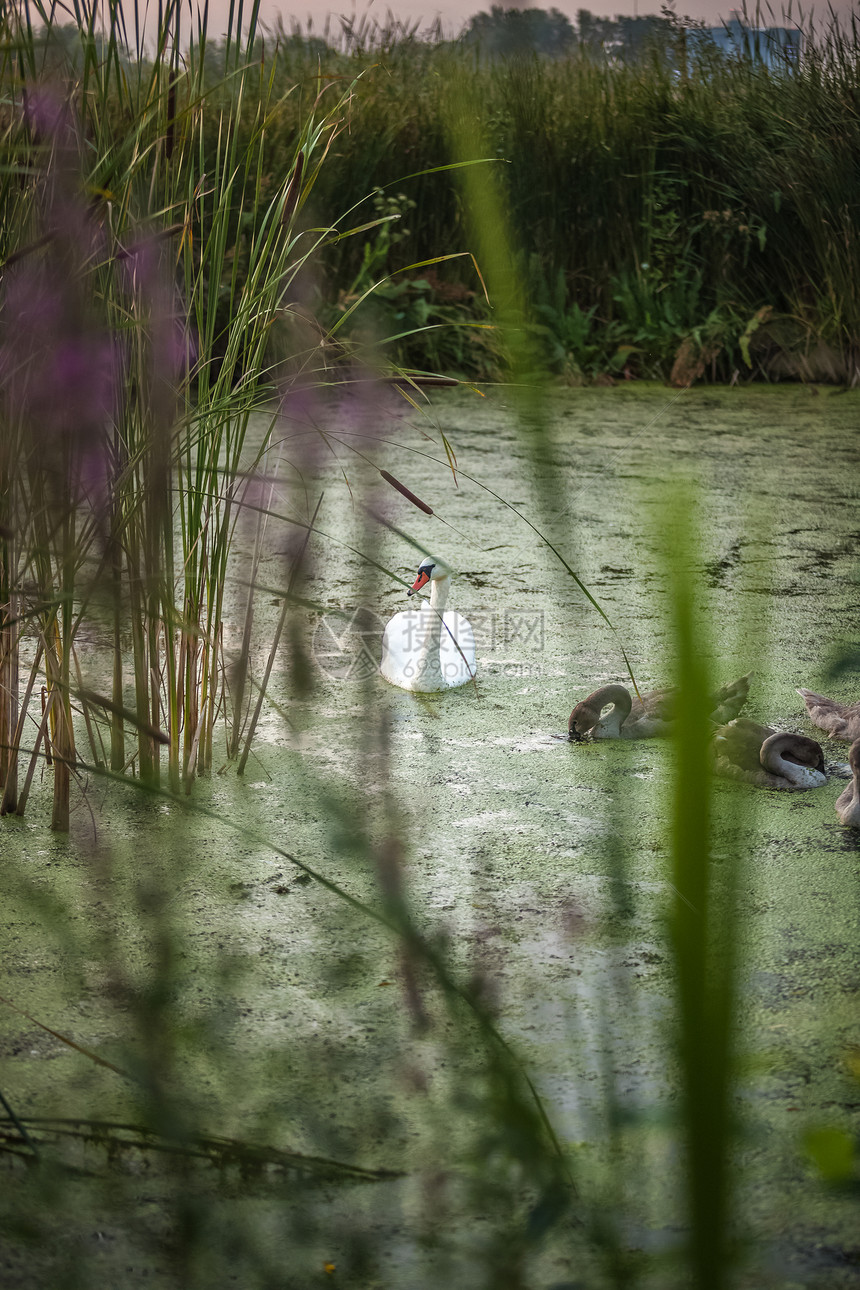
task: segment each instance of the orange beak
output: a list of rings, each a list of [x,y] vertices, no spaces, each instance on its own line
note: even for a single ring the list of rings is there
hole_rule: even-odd
[[[420,571],[412,587],[407,593],[410,596],[425,586],[430,580],[428,573],[425,571]]]

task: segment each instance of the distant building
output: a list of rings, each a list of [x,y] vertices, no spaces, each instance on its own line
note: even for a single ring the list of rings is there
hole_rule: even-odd
[[[716,46],[726,54],[750,59],[754,62],[776,69],[799,65],[802,49],[803,34],[800,29],[789,27],[751,27],[733,9],[729,21],[719,27],[709,28],[709,34]]]

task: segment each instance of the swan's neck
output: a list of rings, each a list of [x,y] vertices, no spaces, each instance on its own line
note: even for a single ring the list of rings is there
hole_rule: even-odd
[[[781,777],[793,786],[800,788],[810,788],[820,786],[826,782],[826,774],[820,769],[801,760],[794,754],[791,736],[778,735],[766,739],[761,747],[760,760],[765,769]]]
[[[440,617],[443,613],[448,597],[450,586],[450,574],[445,576],[431,580],[430,608],[437,612]]]
[[[416,660],[417,675],[427,680],[435,681],[442,677],[440,654],[444,607],[447,601],[450,584],[450,576],[432,579],[429,606],[424,602],[423,614],[431,619],[427,630],[421,634],[421,643]]]
[[[615,704],[609,712],[602,716],[593,733],[594,739],[607,738],[620,738],[622,722],[627,714],[622,708]]]
[[[630,695],[624,687],[615,685],[605,687],[592,696],[590,702],[596,702],[596,706],[600,708],[611,703],[613,705],[608,713],[602,715],[593,731],[593,738],[620,738],[622,724],[631,711],[631,702]]]

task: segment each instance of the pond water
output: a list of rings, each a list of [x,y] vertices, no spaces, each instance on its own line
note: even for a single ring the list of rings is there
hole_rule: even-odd
[[[747,716],[811,734],[797,685],[857,699],[857,669],[828,681],[834,649],[857,638],[859,396],[801,387],[684,391],[641,385],[547,392],[544,436],[520,429],[516,399],[504,390],[439,392],[419,411],[394,392],[338,409],[294,410],[277,428],[278,451],[291,466],[272,510],[304,520],[323,499],[258,737],[243,780],[226,764],[193,792],[202,816],[94,783],[66,841],[48,836],[40,813],[4,826],[15,887],[5,921],[3,994],[21,1009],[126,1069],[147,1051],[190,1119],[207,1131],[405,1175],[357,1184],[201,1187],[199,1196],[146,1159],[119,1182],[77,1184],[45,1225],[42,1248],[9,1242],[9,1285],[39,1285],[74,1253],[86,1284],[437,1286],[688,1285],[678,1259],[686,1218],[678,1164],[677,1075],[670,1040],[674,1008],[668,815],[675,754],[670,742],[570,744],[562,736],[571,706],[600,684],[625,680],[624,649],[641,690],[673,682],[674,649],[669,590],[673,560],[693,572],[703,653],[716,686],[753,670]],[[740,1251],[732,1285],[843,1287],[859,1283],[855,1193],[825,1185],[803,1144],[858,1130],[860,867],[854,832],[840,828],[832,807],[843,780],[818,790],[794,795],[716,783],[714,864],[737,861],[738,994],[735,1178]],[[511,1233],[532,1202],[495,1122],[484,1036],[409,947],[287,857],[374,909],[401,895],[455,982],[481,981],[499,1030],[520,1057],[572,1162],[583,1210],[526,1247]],[[471,621],[477,642],[477,683],[439,695],[416,695],[388,685],[374,673],[383,623],[402,608],[424,550],[454,568],[450,605]],[[4,1094],[20,1115],[127,1116],[156,1103],[7,1008],[0,1015]],[[297,528],[272,522],[267,534],[253,672],[261,677]],[[698,537],[691,550],[674,547],[673,482],[688,483]],[[209,1234],[179,1273],[171,1215]],[[428,517],[378,475],[383,467],[436,512]],[[552,543],[612,620],[602,619],[547,543]],[[252,1234],[265,1274],[240,1253],[239,1231]],[[828,763],[845,762],[848,748],[821,738]]]

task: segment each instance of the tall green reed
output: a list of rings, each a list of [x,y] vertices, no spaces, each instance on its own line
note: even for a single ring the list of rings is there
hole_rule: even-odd
[[[678,718],[674,732],[675,765],[667,814],[670,820],[671,889],[675,895],[670,919],[678,1009],[674,1025],[682,1109],[675,1126],[682,1147],[686,1185],[682,1188],[689,1234],[683,1264],[691,1285],[713,1288],[729,1284],[734,1261],[731,1159],[735,1132],[732,1102],[735,1068],[735,890],[738,860],[732,854],[714,858],[711,788],[711,681],[705,661],[709,653],[706,626],[696,608],[695,571],[700,540],[694,517],[699,509],[693,491],[678,491],[663,512],[659,538],[669,582],[668,616],[678,698]],[[572,491],[553,472],[551,443],[541,393],[546,377],[533,343],[526,297],[507,233],[509,221],[497,177],[486,163],[460,172],[481,266],[493,302],[499,302],[495,320],[507,352],[522,445],[531,468],[534,512],[541,522],[538,535],[611,628],[612,624],[576,575],[561,550],[576,543],[577,494],[568,498],[565,540],[550,542],[546,535],[554,525],[548,499],[556,503]],[[584,1204],[590,1235],[603,1253],[609,1284],[637,1284],[637,1269],[622,1235],[626,1205],[624,1116],[610,1071],[605,1073],[605,1116],[608,1144],[607,1188],[615,1207],[612,1215],[601,1215],[599,1201]],[[487,154],[481,113],[473,99],[460,93],[453,95],[449,118],[454,155],[476,159]],[[630,914],[625,846],[636,847],[619,821],[603,848],[613,883],[614,917],[624,919]],[[624,645],[612,634],[608,641],[636,683]]]
[[[110,765],[116,772],[134,764],[143,778],[158,783],[163,745],[172,789],[211,766],[215,722],[225,703],[223,642],[224,588],[235,527],[255,453],[244,454],[248,418],[276,389],[272,334],[288,313],[296,281],[330,232],[302,232],[297,221],[344,121],[350,90],[321,83],[297,133],[284,171],[274,179],[269,136],[284,103],[263,66],[247,61],[254,43],[255,22],[222,45],[220,81],[213,71],[204,22],[183,51],[179,7],[167,6],[149,58],[136,25],[137,49],[128,50],[122,9],[110,7],[104,28],[95,7],[82,7],[75,36],[59,38],[57,12],[38,9],[44,27],[34,30],[27,6],[6,13],[5,73],[13,103],[4,138],[8,161],[3,190],[6,268],[24,281],[66,248],[79,299],[63,311],[69,340],[94,300],[104,343],[103,377],[113,382],[113,403],[83,431],[82,453],[105,460],[106,495],[93,500],[69,485],[69,506],[62,524],[53,520],[40,473],[47,466],[9,436],[4,474],[7,516],[21,561],[38,552],[43,603],[59,605],[42,630],[52,707],[50,718],[60,802],[68,802],[67,775],[75,760],[68,706],[77,684],[70,661],[74,634],[84,610],[74,611],[76,562],[92,558],[110,570],[114,645],[110,696],[100,704],[110,723]],[[17,666],[15,584],[7,538],[4,667]],[[134,752],[127,750],[125,686],[133,682]],[[10,805],[17,756],[5,751],[3,780]],[[131,668],[123,668],[122,623],[130,614]],[[11,746],[18,715],[12,700],[2,716]],[[39,401],[27,393],[31,406],[18,415],[22,426],[40,418]],[[294,358],[295,375],[316,361],[312,348]],[[20,67],[48,79],[44,88],[20,80]],[[92,694],[79,698],[91,731]],[[56,806],[55,827],[67,827],[67,807]],[[70,217],[74,222],[62,245],[57,229]],[[15,333],[15,302],[10,302],[6,328]],[[40,122],[27,105],[42,103]],[[78,467],[66,461],[67,483]],[[64,399],[61,372],[56,397]]]
[[[727,1285],[732,1261],[730,1163],[734,1132],[732,1102],[734,1062],[736,921],[735,898],[737,859],[732,853],[715,860],[713,838],[711,684],[706,661],[709,654],[706,628],[695,608],[696,596],[693,577],[700,541],[694,527],[695,499],[690,490],[675,497],[662,537],[671,578],[672,624],[677,657],[678,709],[675,731],[675,766],[671,806],[671,839],[673,902],[671,921],[678,1003],[676,1043],[681,1074],[690,1232],[689,1266],[695,1286],[710,1289]]]

